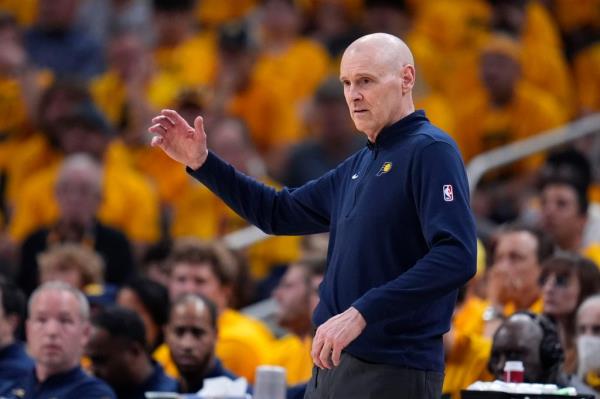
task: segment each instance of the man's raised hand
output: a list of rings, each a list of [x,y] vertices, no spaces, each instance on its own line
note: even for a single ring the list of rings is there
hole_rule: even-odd
[[[206,159],[208,154],[206,139],[203,123],[203,118],[200,116],[196,117],[193,129],[176,111],[170,110],[162,110],[159,115],[152,119],[153,124],[148,130],[153,136],[151,145],[162,149],[171,158],[193,169],[197,169],[202,166]]]

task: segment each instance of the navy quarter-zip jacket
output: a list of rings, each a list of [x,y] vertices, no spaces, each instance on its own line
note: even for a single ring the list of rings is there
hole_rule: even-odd
[[[457,289],[474,276],[476,260],[476,238],[474,221],[469,204],[469,191],[463,162],[456,145],[449,136],[431,124],[422,111],[416,111],[381,131],[375,141],[353,155],[327,174],[298,188],[287,188],[277,191],[242,174],[210,152],[205,163],[195,171],[188,168],[188,172],[219,196],[240,215],[269,234],[295,235],[329,232],[328,266],[320,291],[320,302],[312,318],[317,326],[354,305],[368,323],[362,334],[345,349],[349,353],[366,361],[431,371],[444,371],[442,335],[449,330]]]

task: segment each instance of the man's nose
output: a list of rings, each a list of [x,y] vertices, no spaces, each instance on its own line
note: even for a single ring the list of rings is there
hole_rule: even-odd
[[[49,319],[45,324],[43,328],[46,335],[57,335],[59,332],[61,328],[60,324],[57,320],[53,319]]]
[[[349,89],[349,95],[352,102],[354,102],[362,100],[363,97],[361,92],[356,85],[351,85]]]
[[[182,336],[181,341],[181,346],[184,350],[188,351],[190,350],[198,344],[191,333],[187,333]]]

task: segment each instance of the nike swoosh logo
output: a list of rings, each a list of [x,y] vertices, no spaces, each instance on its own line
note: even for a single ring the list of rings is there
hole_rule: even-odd
[[[351,178],[354,180],[358,178],[360,176],[357,174],[353,174]]]

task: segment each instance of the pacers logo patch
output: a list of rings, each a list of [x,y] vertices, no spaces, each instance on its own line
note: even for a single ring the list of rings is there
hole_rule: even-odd
[[[392,162],[384,162],[384,163],[379,170],[376,176],[381,176],[381,175],[389,172],[392,168]]]
[[[443,195],[444,201],[449,202],[453,201],[454,197],[453,196],[453,186],[451,185],[444,185],[443,188]]]

